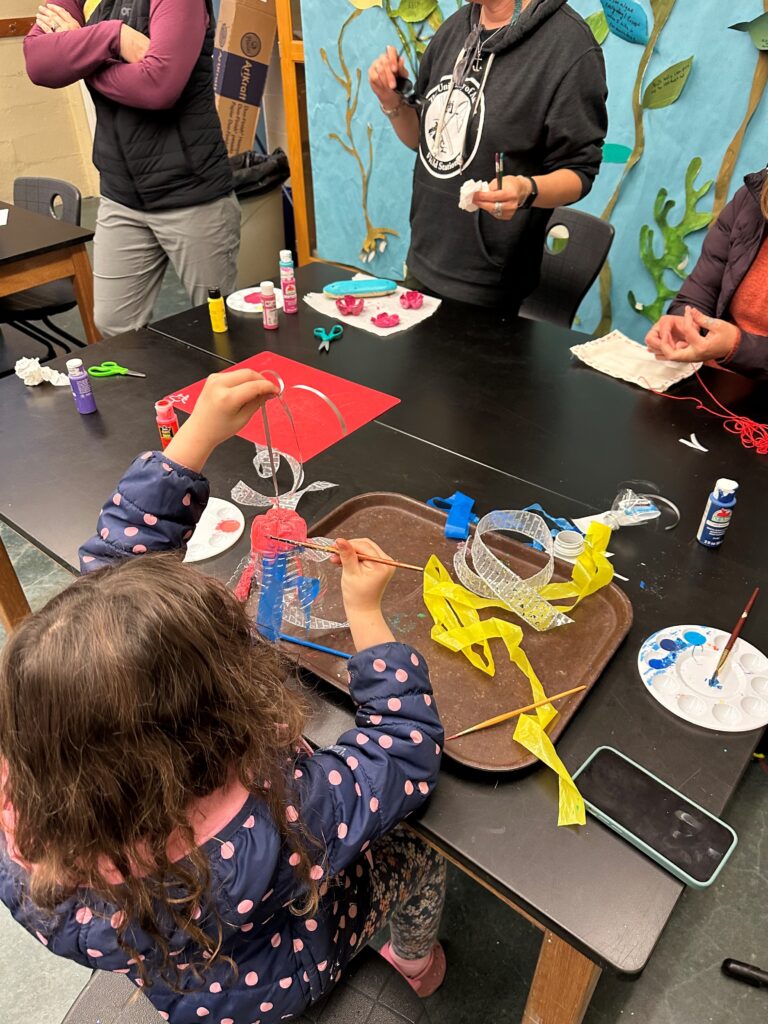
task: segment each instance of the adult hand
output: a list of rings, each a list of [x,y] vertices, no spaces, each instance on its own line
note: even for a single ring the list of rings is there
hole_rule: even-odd
[[[46,4],[38,7],[36,18],[36,25],[42,29],[44,33],[71,31],[82,27],[67,10],[56,4]]]
[[[193,470],[200,471],[214,449],[220,444],[240,431],[269,398],[278,393],[278,386],[255,371],[246,369],[217,373],[208,377],[192,413],[165,450],[165,454],[171,459]]]
[[[657,359],[681,362],[704,362],[726,358],[733,352],[740,339],[740,329],[732,323],[705,315],[693,307],[686,306],[684,316],[663,316],[646,336],[646,346],[653,352]]]
[[[365,560],[366,553],[382,557],[387,557],[380,547],[368,538],[351,540],[339,539],[335,542],[340,554],[332,556],[332,560],[342,565],[342,597],[354,644],[357,651],[383,643],[392,642],[394,638],[381,612],[381,598],[394,572],[393,567]]]
[[[388,109],[398,106],[402,101],[402,96],[396,90],[396,79],[398,75],[406,78],[408,73],[403,60],[398,54],[394,46],[388,46],[386,52],[377,58],[370,67],[368,75],[370,85],[382,106]]]
[[[490,214],[499,220],[508,221],[512,219],[520,205],[528,196],[532,190],[531,183],[527,178],[520,176],[505,176],[502,180],[502,187],[499,191],[498,183],[495,179],[491,182],[489,190],[475,193],[472,200],[480,209]]]
[[[120,37],[119,41],[120,53],[121,59],[127,63],[138,63],[144,59],[150,46],[150,39],[145,35],[129,26],[122,24],[120,30]]]

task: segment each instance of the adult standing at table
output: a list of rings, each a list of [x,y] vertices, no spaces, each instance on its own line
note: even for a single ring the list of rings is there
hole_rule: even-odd
[[[373,63],[369,72],[369,83],[402,143],[417,151],[411,211],[411,244],[407,262],[412,285],[468,303],[501,305],[513,313],[538,282],[547,224],[552,208],[573,203],[587,194],[599,169],[607,125],[605,72],[602,53],[586,23],[562,0],[474,0],[445,21],[432,38],[422,58],[413,97],[407,100],[396,88],[396,77],[408,74],[393,46]],[[493,180],[496,152],[504,153],[506,174],[500,191],[494,179],[488,192],[474,195],[479,212],[473,215],[458,209],[460,190],[466,179]]]
[[[23,42],[28,74],[34,83],[56,89],[84,79],[96,107],[96,127],[92,158],[100,173],[101,196],[94,243],[95,322],[103,334],[112,335],[146,326],[170,259],[194,305],[204,303],[212,286],[227,292],[234,288],[240,239],[240,211],[214,100],[212,64],[214,21],[210,0],[62,0],[39,7],[35,26]]]

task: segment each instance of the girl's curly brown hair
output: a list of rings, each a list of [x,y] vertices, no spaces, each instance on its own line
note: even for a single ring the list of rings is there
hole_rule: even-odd
[[[291,801],[292,771],[306,713],[300,696],[286,684],[289,669],[272,647],[253,638],[245,611],[224,585],[182,564],[175,553],[137,558],[83,577],[25,620],[11,636],[0,659],[0,755],[8,770],[3,792],[15,811],[14,841],[22,858],[31,865],[29,895],[34,905],[50,912],[84,886],[122,911],[117,940],[132,957],[140,959],[128,940],[131,925],[141,927],[157,945],[160,976],[175,989],[180,979],[167,940],[176,928],[184,930],[201,949],[200,962],[190,965],[199,975],[221,955],[221,925],[209,906],[210,870],[205,854],[196,846],[188,818],[190,804],[237,778],[266,803],[286,846],[301,858],[296,870],[301,913],[317,907],[319,883],[310,877],[312,839],[287,824],[285,808]],[[166,848],[173,835],[190,851],[184,859],[172,863]],[[104,877],[104,864],[116,867],[125,881],[114,885]],[[204,931],[197,921],[218,922]],[[152,981],[138,961],[146,985]]]

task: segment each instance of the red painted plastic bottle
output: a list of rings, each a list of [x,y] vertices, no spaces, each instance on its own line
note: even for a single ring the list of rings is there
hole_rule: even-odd
[[[155,403],[156,420],[163,450],[166,448],[179,429],[179,424],[178,419],[172,404],[168,399],[164,399]]]

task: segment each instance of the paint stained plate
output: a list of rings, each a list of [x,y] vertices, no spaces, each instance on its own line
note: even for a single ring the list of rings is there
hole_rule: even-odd
[[[253,287],[240,290],[229,295],[226,300],[227,307],[234,312],[261,315],[263,310],[259,285]],[[281,288],[275,287],[276,306],[278,310],[283,308],[283,294]]]
[[[188,545],[184,562],[198,562],[219,554],[234,545],[242,535],[245,525],[243,513],[232,503],[223,499],[211,497]]]
[[[768,722],[768,658],[752,645],[740,638],[736,642],[725,666],[713,685],[712,676],[729,634],[713,627],[680,625],[661,629],[643,642],[638,657],[638,666],[641,678],[654,698],[672,713],[694,725],[721,732],[744,732],[764,727]]]

